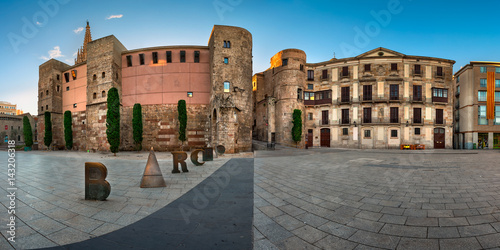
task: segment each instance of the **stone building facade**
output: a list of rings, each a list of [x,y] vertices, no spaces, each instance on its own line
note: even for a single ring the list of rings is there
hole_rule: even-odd
[[[456,85],[455,104],[455,130],[454,147],[460,149],[489,149],[500,148],[500,62],[471,61],[470,63],[464,66],[454,74],[454,80]],[[488,102],[487,97],[488,91],[494,94],[494,102],[490,104],[494,109],[494,115],[493,119],[487,119],[486,115]],[[487,83],[487,76],[488,72],[494,72],[495,82],[489,89]]]
[[[132,135],[132,113],[133,105],[139,102],[142,106],[144,133],[143,149],[153,147],[157,150],[173,150],[181,147],[188,148],[223,145],[228,153],[251,150],[252,96],[252,38],[250,33],[243,28],[218,25],[214,26],[207,46],[166,46],[128,50],[114,35],[92,40],[88,23],[83,45],[73,66],[51,59],[40,66],[38,110],[39,116],[38,140],[43,141],[44,131],[44,111],[52,112],[53,136],[53,148],[64,148],[63,113],[68,110],[72,112],[74,148],[78,150],[109,151],[106,132],[107,94],[110,88],[114,87],[118,89],[121,107],[121,150],[134,150]],[[177,102],[182,99],[186,100],[188,113],[187,142],[182,143],[178,138],[178,121]]]
[[[378,48],[354,57],[339,59],[334,58],[326,62],[314,63],[306,63],[306,53],[297,49],[282,50],[271,58],[271,66],[267,71],[253,75],[254,103],[255,113],[253,131],[256,139],[293,146],[297,144],[291,139],[292,113],[294,109],[301,109],[303,116],[303,137],[297,147],[323,147],[370,148],[398,148],[402,145],[423,145],[427,148],[453,148],[453,103],[454,89],[452,68],[455,61],[431,57],[407,55],[384,48]]]

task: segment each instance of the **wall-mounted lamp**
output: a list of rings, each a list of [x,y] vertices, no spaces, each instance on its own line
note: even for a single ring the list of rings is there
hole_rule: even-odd
[[[354,121],[353,125],[354,123],[354,127],[357,127],[356,121]]]
[[[406,121],[406,127],[410,126],[409,125],[409,121]]]

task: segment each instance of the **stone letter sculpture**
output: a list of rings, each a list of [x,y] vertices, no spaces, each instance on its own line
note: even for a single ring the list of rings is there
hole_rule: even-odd
[[[180,173],[178,166],[179,162],[181,165],[183,173],[184,172],[189,172],[187,168],[187,165],[185,161],[187,159],[187,155],[186,152],[182,151],[174,151],[172,152],[171,152],[173,156],[173,168],[172,173]]]
[[[147,163],[145,168],[140,186],[142,188],[166,187],[166,184],[161,172],[157,159],[153,150],[153,148],[151,148]]]
[[[213,161],[213,147],[206,147],[204,148],[203,157],[203,161]]]
[[[195,166],[200,166],[204,164],[206,162],[201,162],[201,164],[198,160],[198,153],[200,152],[204,152],[204,150],[202,149],[197,149],[192,152],[190,157],[192,162]]]
[[[107,176],[107,169],[102,163],[96,162],[85,162],[85,199],[88,200],[100,200],[100,201],[104,200],[109,196],[110,192],[110,185],[105,179]]]

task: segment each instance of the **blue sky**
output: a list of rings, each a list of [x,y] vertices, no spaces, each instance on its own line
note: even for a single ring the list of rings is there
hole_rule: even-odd
[[[0,0],[0,46],[2,57],[0,62],[1,80],[0,100],[18,104],[18,108],[36,115],[38,75],[38,66],[51,57],[67,63],[74,61],[74,54],[83,42],[84,30],[78,33],[78,28],[85,27],[85,20],[89,20],[93,39],[113,34],[129,49],[170,45],[206,45],[213,25],[219,24],[243,27],[253,34],[253,55],[254,73],[262,71],[269,67],[270,57],[282,49],[297,48],[306,51],[308,62],[314,63],[332,59],[334,52],[337,58],[353,56],[378,47],[385,47],[405,54],[437,57],[455,60],[455,71],[469,62],[478,60],[500,61],[500,28],[497,18],[500,1],[491,0],[479,1],[379,0],[323,1],[302,0],[288,1],[229,0],[141,1],[82,1],[70,0],[12,1]]]

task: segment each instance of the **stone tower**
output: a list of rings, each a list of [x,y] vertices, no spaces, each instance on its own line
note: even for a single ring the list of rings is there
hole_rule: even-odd
[[[86,112],[87,122],[86,126],[87,136],[87,149],[91,150],[108,151],[110,146],[107,141],[106,130],[107,94],[112,87],[117,87],[121,101],[121,53],[127,49],[112,35],[105,37],[89,42],[84,50],[87,62],[87,101]]]
[[[253,120],[252,103],[252,38],[251,33],[244,29],[238,27],[214,25],[209,41],[210,57],[210,81],[211,81],[209,125],[209,144],[212,146],[222,145],[226,148],[226,153],[236,153],[242,151],[251,151],[252,145],[252,124]]]
[[[306,88],[306,75],[305,71],[306,55],[304,51],[297,49],[286,49],[275,54],[271,59],[271,72],[273,76],[274,84],[273,96],[275,99],[274,107],[271,103],[268,107],[276,110],[268,110],[268,114],[275,114],[274,122],[275,128],[275,134],[276,142],[285,145],[296,146],[296,143],[293,141],[291,132],[293,125],[293,110],[298,109],[302,111],[302,121],[305,122],[305,107],[303,101],[303,93]],[[302,148],[305,144],[305,127],[303,124],[302,138],[298,146]]]
[[[62,85],[63,71],[70,66],[54,59],[51,59],[39,66],[39,78],[38,87],[39,93],[38,100],[38,122],[40,126],[38,130],[38,137],[40,142],[39,147],[41,149],[46,149],[44,142],[45,123],[44,112],[51,112],[53,138],[51,146],[58,147],[65,144],[63,136],[62,107]]]

